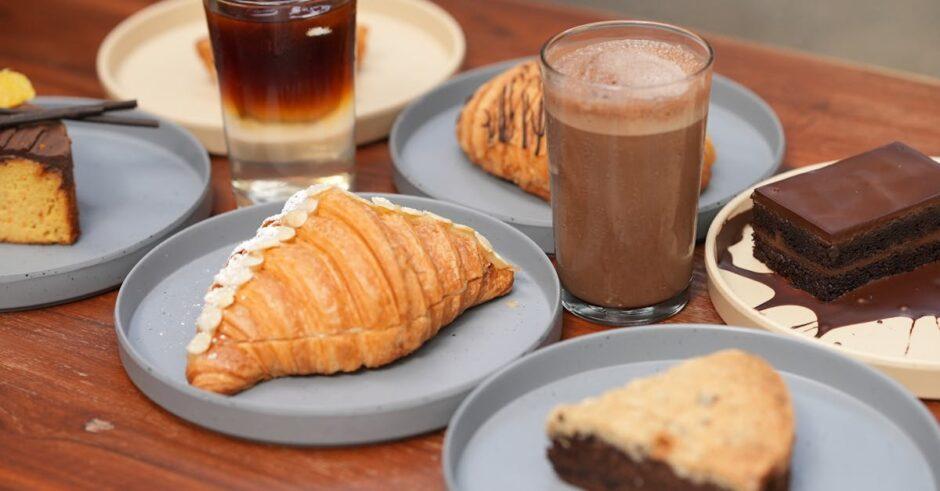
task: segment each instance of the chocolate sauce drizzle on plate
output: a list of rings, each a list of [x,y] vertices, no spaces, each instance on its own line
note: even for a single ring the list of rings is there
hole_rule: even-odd
[[[745,227],[751,222],[753,212],[749,210],[728,220],[723,226],[716,240],[717,263],[720,269],[732,272],[766,285],[774,291],[774,297],[753,308],[759,310],[788,305],[802,306],[815,312],[818,323],[817,338],[836,328],[897,317],[907,317],[915,320],[921,317],[940,315],[940,262],[934,262],[920,267],[912,271],[874,281],[829,302],[824,302],[793,286],[784,278],[774,273],[754,272],[734,265],[728,248],[742,240]]]

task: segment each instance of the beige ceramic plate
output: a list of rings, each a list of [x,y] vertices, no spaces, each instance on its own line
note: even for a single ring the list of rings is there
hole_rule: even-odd
[[[138,98],[141,109],[178,123],[192,132],[212,153],[225,154],[225,146],[217,87],[201,63],[194,48],[195,41],[208,34],[201,0],[165,0],[144,9],[127,18],[110,33],[99,48],[97,59],[98,76],[109,97],[120,99]],[[364,143],[386,137],[394,120],[403,107],[452,75],[462,63],[465,51],[465,40],[461,28],[447,12],[426,0],[358,0],[358,20],[370,28],[364,61],[358,72],[356,81],[357,143]]]
[[[836,328],[816,339],[814,324],[816,318],[812,311],[800,306],[781,306],[758,311],[754,307],[773,297],[773,290],[758,282],[729,271],[719,269],[717,262],[716,240],[725,223],[731,218],[752,208],[751,188],[740,194],[720,211],[710,227],[706,240],[705,260],[709,281],[708,288],[712,302],[726,324],[756,327],[822,344],[867,363],[887,373],[922,398],[940,398],[940,321],[935,317],[928,316],[915,319],[900,317]],[[735,266],[757,272],[770,272],[764,265],[753,257],[751,231],[748,225],[741,242],[730,247]],[[822,167],[830,163],[822,163],[781,174],[758,184],[758,186]]]

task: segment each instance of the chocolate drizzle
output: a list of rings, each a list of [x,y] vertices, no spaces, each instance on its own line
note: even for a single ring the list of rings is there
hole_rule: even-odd
[[[495,140],[502,144],[511,143],[519,131],[521,136],[519,144],[522,149],[532,148],[532,155],[537,156],[544,153],[544,140],[546,129],[542,93],[534,96],[528,90],[531,85],[539,82],[538,74],[531,73],[534,67],[525,67],[523,71],[514,75],[501,87],[496,103],[485,111],[483,125],[487,132],[487,139],[491,142]]]
[[[546,118],[543,103],[544,99],[539,97],[536,105],[533,109],[524,110],[524,114],[527,114],[531,120],[531,128],[535,138],[534,155],[538,156],[544,150],[544,138],[546,131]],[[528,98],[526,98],[526,107],[529,108]]]
[[[498,114],[497,118],[498,132],[498,138],[501,143],[506,143],[511,141],[516,131],[515,120],[515,108],[512,103],[515,84],[514,80],[502,88],[499,98],[497,108]]]
[[[716,240],[717,263],[720,269],[732,272],[766,285],[774,291],[773,298],[753,308],[760,311],[774,307],[789,305],[801,306],[813,311],[817,318],[818,329],[815,337],[821,337],[835,328],[898,317],[906,317],[915,320],[921,317],[940,315],[940,261],[921,266],[913,271],[881,279],[863,286],[829,302],[820,301],[811,295],[794,287],[784,278],[774,273],[764,273],[752,271],[734,265],[729,248],[743,239],[745,227],[751,222],[752,214],[749,210],[732,218],[725,223]],[[793,328],[805,328],[805,324]]]
[[[32,123],[13,128],[0,129],[0,161],[15,158],[25,158],[41,163],[47,170],[51,169],[66,173],[66,178],[71,179],[71,143],[64,125],[58,121],[47,121],[49,122]]]

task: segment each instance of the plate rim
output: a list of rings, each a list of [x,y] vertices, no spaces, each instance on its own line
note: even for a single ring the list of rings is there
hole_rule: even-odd
[[[112,28],[98,46],[95,58],[95,68],[97,77],[108,97],[112,99],[133,98],[133,91],[118,82],[116,73],[110,67],[116,58],[121,58],[119,47],[130,42],[128,38],[141,26],[155,19],[170,15],[179,10],[193,7],[188,4],[202,3],[201,0],[160,0],[128,15]],[[466,36],[460,25],[449,12],[440,6],[428,0],[377,0],[382,2],[393,1],[425,12],[434,17],[445,29],[453,45],[453,53],[437,81],[429,86],[425,93],[432,91],[459,70],[466,57]],[[361,142],[357,136],[357,145],[372,142],[384,136],[373,138],[368,136],[376,131],[370,127],[386,120],[423,95],[392,103],[386,103],[369,111],[368,113],[356,114],[356,125],[364,124],[371,129],[362,132],[367,135]],[[200,139],[220,140],[223,144],[217,149],[215,144],[202,144],[212,152],[222,155],[227,155],[227,147],[224,140],[224,125],[219,114],[218,125],[196,121],[190,118],[172,119],[191,131],[200,135]],[[168,115],[164,115],[164,119],[171,119]],[[134,45],[141,44],[137,40]]]
[[[853,370],[862,372],[884,384],[913,407],[918,417],[930,423],[934,434],[940,441],[940,426],[925,405],[900,383],[883,373],[855,359],[805,341],[754,328],[701,323],[679,323],[664,325],[650,325],[621,329],[611,329],[566,339],[528,354],[503,367],[477,386],[461,403],[448,424],[442,447],[442,466],[447,489],[460,490],[456,473],[466,446],[455,450],[454,433],[469,410],[471,404],[501,378],[529,363],[532,359],[552,356],[558,351],[567,350],[572,346],[591,343],[606,337],[624,337],[649,335],[654,336],[658,333],[670,333],[678,336],[680,331],[717,331],[727,335],[741,335],[767,339],[771,342],[794,343],[799,344],[801,348],[814,351],[821,356],[834,357],[849,365]],[[496,412],[489,414],[480,424],[473,427],[468,443],[484,423]],[[864,401],[859,401],[894,423],[893,419]],[[812,379],[856,399],[857,397],[827,383]],[[529,392],[516,394],[513,401]],[[934,480],[940,480],[940,476],[934,474]],[[908,432],[898,428],[908,437]],[[568,376],[581,372],[571,372]]]
[[[128,338],[126,332],[140,303],[128,301],[129,290],[135,288],[133,278],[151,259],[163,253],[164,248],[170,247],[185,234],[195,233],[196,227],[204,227],[268,208],[274,215],[284,204],[280,202],[252,206],[233,210],[211,217],[178,232],[147,253],[134,267],[121,287],[115,304],[114,317],[118,348],[122,355],[122,365],[136,387],[146,396],[163,409],[176,414],[155,399],[151,389],[144,389],[131,374],[125,357],[134,364],[133,370],[145,372],[147,377],[178,394],[223,408],[256,413],[261,412],[287,417],[337,417],[336,411],[315,408],[281,407],[253,400],[239,400],[195,388],[157,369],[142,355]],[[553,283],[549,287],[547,293],[554,293],[554,298],[549,298],[548,317],[544,333],[521,353],[520,358],[557,339],[553,335],[560,332],[562,310],[560,296],[560,282],[550,261],[532,240],[510,226],[480,212],[448,202],[421,197],[388,193],[363,193],[356,193],[364,197],[378,196],[393,200],[403,197],[420,203],[433,202],[460,209],[478,218],[496,223],[518,239],[522,239],[531,252],[538,252],[537,260],[552,272]],[[467,393],[490,375],[485,375],[467,383],[422,397],[420,403],[415,400],[380,405],[384,413],[418,407],[428,406]],[[364,406],[344,411],[342,415],[359,416],[375,413],[375,406]],[[363,441],[385,441],[389,438],[374,438]],[[205,423],[183,418],[205,428]],[[233,433],[213,428],[214,432]],[[515,358],[498,367],[512,362]],[[543,285],[534,285],[541,289]]]
[[[409,186],[419,190],[424,196],[447,201],[428,192],[425,186],[419,185],[409,178],[410,173],[402,172],[403,148],[412,135],[406,137],[401,135],[405,121],[417,118],[414,114],[431,99],[451,86],[491,71],[497,73],[517,64],[532,60],[535,56],[525,56],[517,58],[495,62],[470,69],[459,73],[413,101],[397,116],[389,135],[388,141],[394,172],[408,182]],[[751,185],[761,181],[775,174],[782,165],[787,146],[786,137],[782,123],[776,111],[754,91],[733,79],[715,72],[712,80],[719,80],[731,90],[760,107],[765,114],[769,115],[775,136],[779,138],[779,146],[771,149],[773,164],[758,176]],[[490,211],[471,208],[490,215],[509,223],[526,227],[552,228],[553,224],[548,221],[522,219],[499,211]],[[697,209],[697,217],[713,213],[733,199],[736,195],[732,195]],[[456,203],[466,207],[463,203]]]
[[[755,309],[744,304],[723,277],[716,261],[716,244],[718,234],[732,213],[745,206],[755,188],[830,165],[838,161],[830,160],[792,169],[764,180],[743,191],[727,203],[717,215],[709,228],[705,243],[704,256],[710,295],[713,288],[725,300],[732,305],[735,310],[753,322],[755,327],[788,337],[799,336],[807,341],[875,365],[903,369],[940,371],[940,361],[906,360],[875,354],[841,346],[836,346],[825,343],[817,338],[811,338],[798,334],[761,314]],[[935,161],[940,162],[940,157],[932,157]],[[719,311],[719,317],[724,318]]]
[[[51,278],[88,269],[132,255],[151,245],[159,243],[179,231],[179,227],[192,218],[204,204],[211,191],[211,162],[201,143],[186,129],[175,123],[139,109],[133,109],[133,114],[149,117],[158,120],[161,127],[168,128],[184,141],[186,145],[191,145],[193,149],[197,149],[200,157],[195,163],[205,175],[200,176],[202,189],[200,194],[179,217],[163,228],[126,248],[95,258],[69,265],[63,268],[52,268],[30,272],[24,278],[24,273],[0,274],[0,284],[9,286],[39,278]],[[36,97],[32,102],[39,103],[65,103],[69,105],[104,102],[103,99],[83,97],[45,95]],[[158,131],[163,128],[154,128]]]

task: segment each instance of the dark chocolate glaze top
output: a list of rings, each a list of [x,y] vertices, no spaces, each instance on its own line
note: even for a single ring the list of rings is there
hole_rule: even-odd
[[[45,166],[65,170],[70,168],[72,164],[71,151],[71,143],[63,123],[59,121],[46,122],[22,125],[17,127],[0,130],[0,161],[12,157],[23,157],[40,163]]]
[[[754,192],[754,200],[797,225],[807,227],[828,242],[836,242],[847,237],[872,228],[885,221],[894,219],[923,206],[940,205],[940,164],[901,142],[896,142],[840,161],[831,165],[759,187]]]

